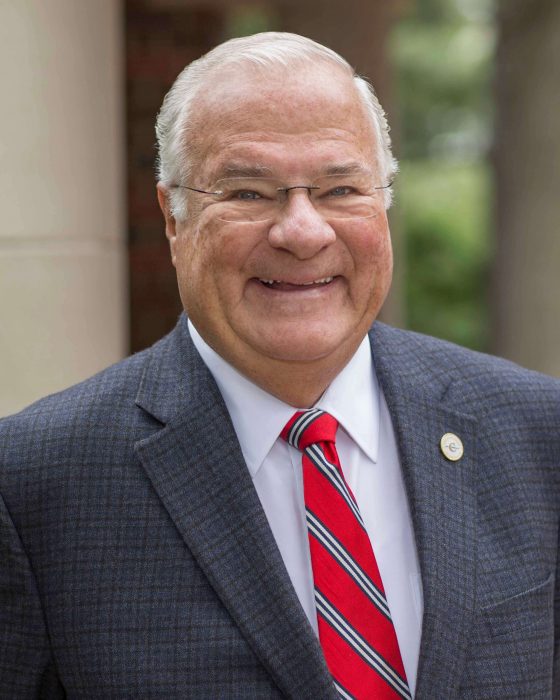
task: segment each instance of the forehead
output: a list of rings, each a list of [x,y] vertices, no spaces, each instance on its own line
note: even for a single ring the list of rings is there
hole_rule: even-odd
[[[230,67],[211,81],[211,88],[197,99],[190,126],[193,166],[209,175],[238,161],[247,165],[261,165],[272,170],[314,168],[319,170],[334,159],[346,162],[359,161],[362,166],[374,166],[375,138],[372,124],[350,76],[337,66],[331,64],[277,69],[254,69],[246,66]]]

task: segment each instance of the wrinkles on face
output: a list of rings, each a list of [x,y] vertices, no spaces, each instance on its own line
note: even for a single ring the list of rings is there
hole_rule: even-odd
[[[389,233],[384,209],[372,218],[348,220],[325,220],[317,213],[304,188],[290,191],[284,205],[271,221],[247,224],[219,220],[211,199],[203,195],[199,210],[178,228],[176,265],[182,301],[198,331],[215,350],[247,376],[276,395],[281,393],[282,377],[288,365],[290,378],[299,364],[326,378],[346,364],[376,316],[390,285],[392,261]],[[251,172],[275,177],[287,186],[307,184],[321,174],[355,168],[375,170],[375,136],[351,80],[344,74],[315,67],[265,87],[252,74],[221,77],[199,105],[195,118],[198,160],[196,186],[206,186],[225,175]]]

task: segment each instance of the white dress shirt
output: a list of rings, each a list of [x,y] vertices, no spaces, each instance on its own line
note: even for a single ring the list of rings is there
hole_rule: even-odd
[[[374,550],[392,617],[410,690],[414,695],[419,653],[423,605],[419,566],[411,518],[391,419],[375,374],[369,340],[367,335],[351,360],[335,379],[315,405],[334,416],[339,422],[336,445],[345,477],[356,499]],[[226,404],[248,468],[282,557],[300,602],[316,634],[317,625],[304,502],[301,453],[278,436],[296,409],[264,391],[241,374],[209,347],[189,320],[189,328],[194,344],[217,383]]]

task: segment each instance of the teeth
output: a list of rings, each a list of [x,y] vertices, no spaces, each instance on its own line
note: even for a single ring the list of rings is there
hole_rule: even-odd
[[[334,278],[331,276],[308,282],[296,286],[310,286],[316,284],[327,284],[331,282]],[[279,284],[283,282],[280,280],[273,280],[263,279],[259,278],[259,281],[263,283],[268,285],[272,285],[276,283]]]

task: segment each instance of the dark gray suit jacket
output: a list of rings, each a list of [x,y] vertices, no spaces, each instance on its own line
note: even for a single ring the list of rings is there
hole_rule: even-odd
[[[282,698],[325,700],[337,698],[318,645],[292,587],[245,464],[220,393],[193,346],[183,317],[176,330],[155,346],[66,391],[43,400],[0,424],[0,698],[7,700],[34,698],[159,699]],[[560,498],[560,383],[501,361],[376,323],[371,335],[376,368],[394,423],[411,508],[422,573],[425,604],[417,698],[428,700],[504,698],[532,699],[559,698],[560,593],[557,569]],[[444,432],[458,433],[466,447],[464,457],[456,463],[445,460],[438,446]]]

